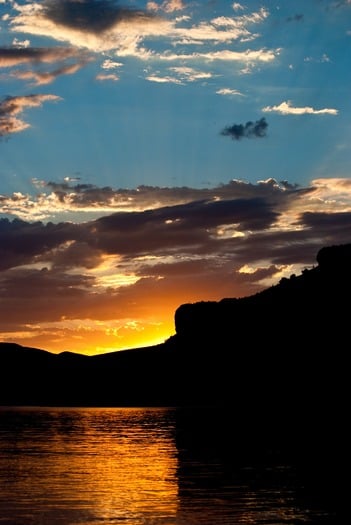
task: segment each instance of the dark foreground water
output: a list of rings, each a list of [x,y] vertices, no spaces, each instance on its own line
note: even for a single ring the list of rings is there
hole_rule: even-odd
[[[145,525],[261,525],[336,524],[333,473],[323,466],[323,451],[309,463],[308,453],[299,447],[280,445],[280,439],[259,441],[256,435],[243,438],[228,414],[224,423],[225,412],[215,416],[210,410],[165,408],[4,408],[0,409],[0,525],[104,525],[108,524]]]

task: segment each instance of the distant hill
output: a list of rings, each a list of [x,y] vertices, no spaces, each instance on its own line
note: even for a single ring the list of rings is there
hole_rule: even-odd
[[[278,416],[288,425],[295,420],[306,422],[328,420],[334,417],[339,400],[340,372],[346,364],[346,352],[350,338],[349,331],[348,309],[351,296],[351,244],[326,247],[319,251],[316,258],[316,266],[252,296],[241,298],[226,298],[216,302],[201,302],[181,305],[175,312],[176,334],[160,345],[139,349],[121,351],[90,357],[65,351],[57,355],[46,351],[8,343],[0,343],[0,405],[118,406],[211,405],[230,405],[241,421],[274,421]]]

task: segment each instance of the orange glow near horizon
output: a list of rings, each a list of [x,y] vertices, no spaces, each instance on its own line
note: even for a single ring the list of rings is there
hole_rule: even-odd
[[[41,348],[54,353],[59,353],[63,351],[69,351],[89,355],[93,355],[110,352],[156,345],[163,342],[174,334],[174,324],[173,320],[169,323],[159,323],[152,325],[139,325],[131,321],[121,328],[115,328],[114,323],[91,321],[82,322],[75,328],[66,328],[63,324],[61,328],[58,322],[54,328],[44,325],[39,328],[28,327],[27,331],[2,334],[2,340],[8,342],[15,342],[24,346]]]
[[[178,304],[175,300],[164,301],[159,309],[150,311],[145,303],[139,303],[129,317],[124,316],[120,319],[69,319],[64,317],[60,320],[53,322],[29,323],[17,331],[2,332],[1,340],[5,342],[13,342],[25,346],[38,348],[55,353],[66,351],[89,355],[95,355],[110,352],[156,345],[162,343],[175,333],[174,314]]]
[[[67,351],[89,355],[95,355],[110,352],[156,345],[162,343],[175,334],[174,316],[177,309],[181,304],[198,302],[204,300],[218,300],[226,296],[238,296],[235,292],[229,293],[226,285],[226,292],[220,288],[218,281],[210,282],[188,277],[183,279],[149,281],[139,288],[138,284],[125,287],[120,295],[109,295],[109,291],[99,293],[96,307],[90,307],[88,294],[87,301],[75,305],[70,315],[51,321],[51,313],[46,303],[40,311],[38,321],[25,323],[18,321],[18,330],[14,326],[14,317],[12,321],[12,327],[2,331],[2,341],[18,343],[23,346],[34,347],[56,353]],[[27,317],[28,313],[25,309],[15,314],[23,319]],[[54,301],[52,307],[53,314],[59,314]],[[128,299],[124,298],[123,293],[128,293]],[[121,298],[121,305],[117,301]],[[133,290],[134,285],[137,289]]]

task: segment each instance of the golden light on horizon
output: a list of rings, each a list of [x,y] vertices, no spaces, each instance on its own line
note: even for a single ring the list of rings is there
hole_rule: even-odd
[[[147,320],[143,322],[132,319],[112,321],[111,320],[69,319],[64,318],[59,322],[46,323],[27,325],[24,331],[2,332],[2,340],[8,342],[16,342],[24,346],[37,347],[55,353],[59,353],[66,350],[87,355],[93,355],[110,352],[156,345],[165,342],[174,332],[174,325],[173,316],[167,321],[153,321]]]

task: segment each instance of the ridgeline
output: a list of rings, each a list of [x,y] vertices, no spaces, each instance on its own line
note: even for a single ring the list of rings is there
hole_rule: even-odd
[[[351,295],[351,244],[323,248],[318,252],[315,267],[289,279],[283,278],[280,283],[249,297],[223,299],[217,302],[202,302],[181,305],[175,312],[175,334],[162,344],[156,346],[89,356],[67,352],[56,354],[11,343],[0,343],[0,405],[71,406],[155,406],[230,405],[238,418],[260,424],[278,420],[287,426],[293,421],[314,422],[331,421],[336,415],[336,407],[339,403],[340,370],[346,365],[346,347],[349,340],[348,307]]]

